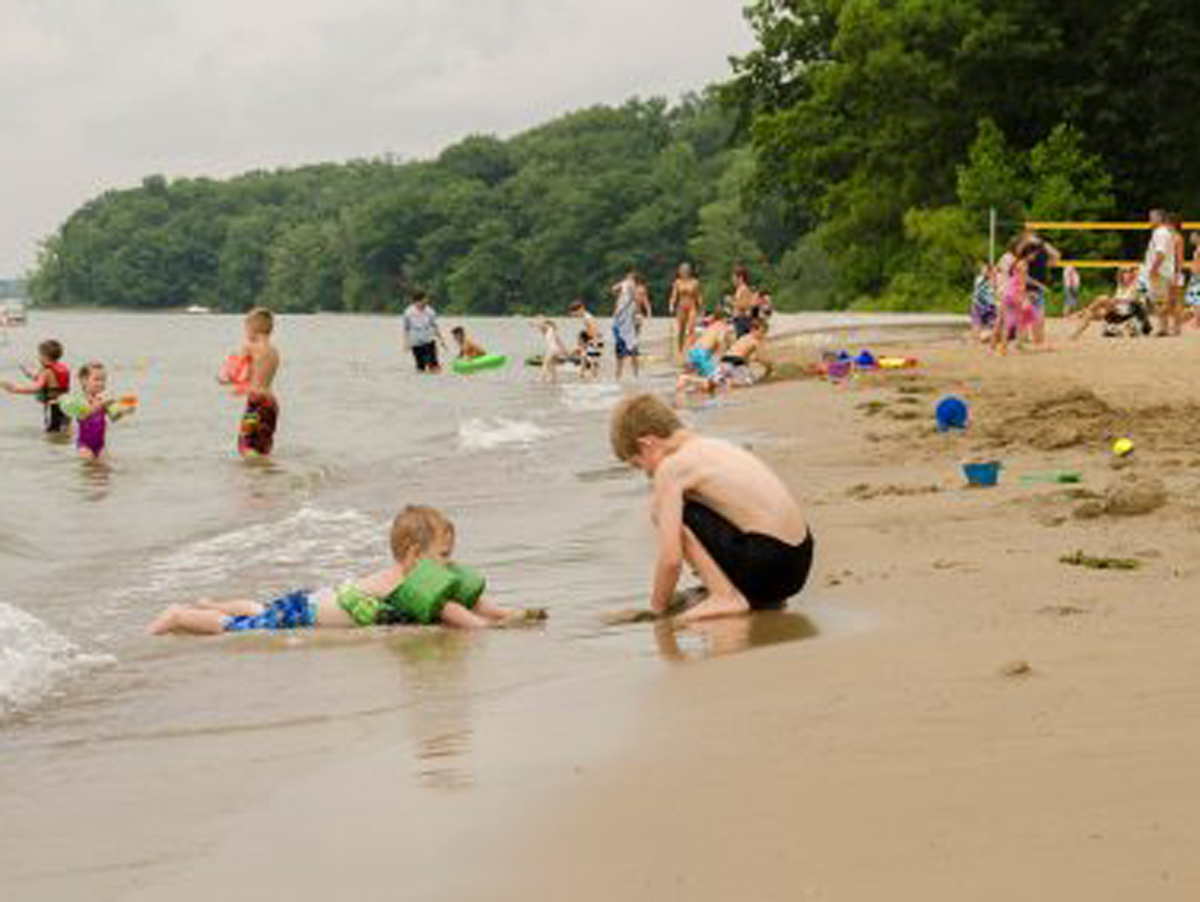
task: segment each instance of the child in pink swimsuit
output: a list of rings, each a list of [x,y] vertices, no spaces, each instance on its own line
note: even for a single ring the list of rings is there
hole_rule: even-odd
[[[128,404],[106,397],[107,374],[103,363],[89,362],[80,368],[78,375],[89,410],[80,417],[76,444],[81,457],[90,460],[99,460],[105,451],[107,421],[119,419],[131,410]]]

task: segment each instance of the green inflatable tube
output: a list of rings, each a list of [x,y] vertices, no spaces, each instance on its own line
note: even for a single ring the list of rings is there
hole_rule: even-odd
[[[471,568],[456,564],[449,564],[447,569],[456,581],[452,597],[456,601],[469,609],[473,609],[483,594],[486,588],[486,579],[480,574]]]
[[[454,360],[451,366],[454,372],[460,374],[469,374],[484,370],[502,367],[508,363],[507,355],[495,354],[487,354],[473,359],[461,358]]]
[[[91,410],[91,406],[83,396],[78,394],[68,394],[60,397],[57,402],[60,409],[67,416],[73,419],[80,419],[90,414]]]
[[[446,601],[452,600],[459,580],[449,569],[429,559],[422,559],[406,577],[399,587],[388,600],[404,619],[424,625],[437,624]]]

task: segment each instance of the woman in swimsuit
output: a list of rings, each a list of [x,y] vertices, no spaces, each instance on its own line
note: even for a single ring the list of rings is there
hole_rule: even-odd
[[[692,342],[696,323],[703,306],[702,291],[699,280],[694,277],[690,264],[685,262],[679,266],[668,304],[670,313],[676,317],[676,356],[681,357]]]

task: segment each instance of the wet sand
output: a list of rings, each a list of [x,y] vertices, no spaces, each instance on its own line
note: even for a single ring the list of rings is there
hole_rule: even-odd
[[[1200,384],[1200,335],[1179,340],[1107,341],[1097,337],[1047,353],[997,359],[960,345],[907,348],[924,364],[917,371],[866,378],[851,386],[783,385],[757,390],[756,403],[728,414],[746,425],[779,428],[783,437],[760,447],[805,499],[820,542],[815,593],[823,600],[873,614],[878,628],[678,669],[648,689],[642,733],[624,762],[584,778],[530,842],[541,852],[510,872],[507,891],[489,898],[839,900],[1192,899],[1200,886],[1200,681],[1200,565],[1200,423],[1191,404],[1192,385]],[[967,435],[938,436],[932,430],[932,404],[948,391],[972,402],[974,421]],[[1124,514],[1116,486],[1161,481],[1166,504],[1139,515]],[[1006,465],[999,488],[963,489],[960,460],[998,457]],[[1142,562],[1136,571],[1091,570],[1059,562],[1075,551]],[[1081,473],[1079,485],[1022,484],[1021,475],[1068,468]],[[1109,446],[1117,435],[1132,435],[1138,447],[1124,469],[1114,469]]]
[[[955,343],[897,348],[922,358],[919,370],[875,376],[837,387],[815,381],[782,382],[738,395],[721,419],[781,470],[805,502],[819,542],[817,573],[798,610],[839,608],[856,627],[703,661],[687,655],[693,641],[733,651],[755,639],[743,620],[707,627],[707,637],[673,636],[638,625],[673,664],[649,666],[642,660],[505,694],[474,711],[374,709],[360,700],[376,691],[405,692],[385,658],[358,656],[328,700],[355,699],[352,713],[245,730],[171,731],[80,747],[30,784],[4,787],[5,804],[19,806],[28,834],[0,852],[0,870],[15,899],[168,899],[542,899],[833,900],[1192,899],[1200,882],[1200,718],[1200,607],[1200,445],[1188,390],[1200,380],[1200,336],[1177,341],[1087,341],[1048,353],[995,359]],[[971,401],[974,422],[966,435],[934,435],[931,407],[947,391]],[[996,457],[1006,464],[998,489],[965,490],[957,465],[965,459]],[[1137,570],[1093,570],[1059,562],[1073,552],[1140,561]],[[1109,447],[1116,434],[1131,434],[1138,448],[1124,469],[1113,469]],[[1078,485],[1022,484],[1022,474],[1078,469]],[[177,677],[197,692],[212,655]],[[519,637],[528,654],[537,655],[537,634]]]

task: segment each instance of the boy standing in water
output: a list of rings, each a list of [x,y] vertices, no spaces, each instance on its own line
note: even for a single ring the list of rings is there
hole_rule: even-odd
[[[42,404],[44,412],[45,432],[53,434],[67,433],[70,429],[70,420],[58,406],[58,399],[70,390],[70,371],[62,362],[63,348],[58,340],[51,339],[41,342],[38,348],[40,368],[36,375],[21,367],[31,380],[27,385],[19,385],[6,381],[0,384],[8,393],[35,395]]]
[[[581,318],[584,324],[582,332],[586,334],[586,349],[581,360],[582,371],[593,378],[599,376],[604,346],[603,334],[595,317],[588,310],[585,303],[582,299],[577,299],[570,304],[569,312],[572,317]]]
[[[246,315],[244,325],[246,342],[241,352],[249,361],[247,404],[241,420],[238,442],[238,452],[245,459],[271,454],[279,413],[279,404],[271,388],[281,360],[278,350],[270,341],[273,330],[273,314],[267,308],[255,308]]]
[[[678,618],[683,622],[782,608],[806,583],[813,560],[814,540],[799,506],[781,479],[753,454],[727,442],[705,437],[684,428],[674,411],[653,395],[639,395],[622,402],[612,414],[610,438],[615,456],[645,473],[652,481],[651,515],[658,538],[658,554],[651,599],[651,610],[663,615],[669,608],[684,561],[691,565],[708,591],[708,597]]]

